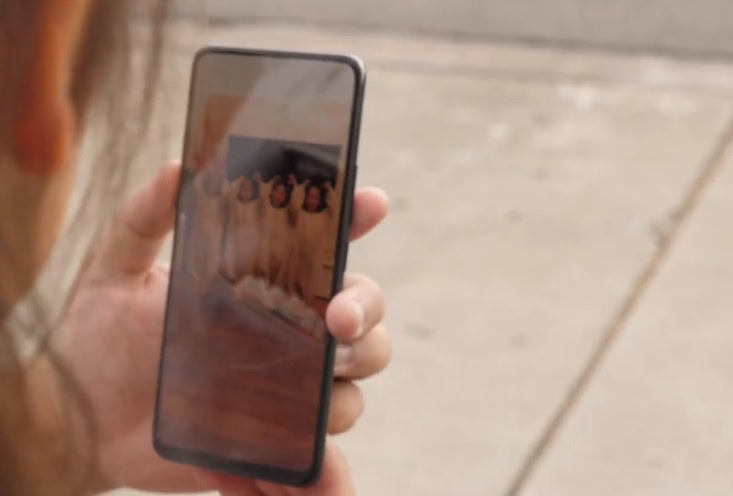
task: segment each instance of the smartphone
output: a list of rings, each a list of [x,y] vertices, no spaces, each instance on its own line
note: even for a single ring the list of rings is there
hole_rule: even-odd
[[[348,56],[207,47],[196,55],[193,66],[171,269],[154,424],[154,447],[166,459],[288,485],[309,485],[319,478],[323,457],[335,346],[324,321],[328,300],[341,288],[352,216],[358,140],[366,71],[361,60]]]

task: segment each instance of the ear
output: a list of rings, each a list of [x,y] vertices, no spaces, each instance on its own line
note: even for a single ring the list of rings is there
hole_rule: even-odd
[[[27,172],[39,175],[51,175],[65,168],[72,159],[77,132],[77,116],[71,100],[71,86],[77,51],[82,38],[88,15],[90,0],[45,0],[37,3],[33,25],[29,27],[31,46],[26,66],[25,83],[22,90],[14,119],[14,153],[18,166]]]

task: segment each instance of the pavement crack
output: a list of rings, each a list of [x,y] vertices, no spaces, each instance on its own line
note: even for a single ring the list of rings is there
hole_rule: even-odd
[[[633,282],[630,291],[611,321],[602,334],[592,353],[571,385],[561,403],[551,417],[538,439],[521,464],[508,489],[504,492],[504,496],[520,496],[526,485],[564,427],[569,416],[579,403],[584,393],[590,386],[613,345],[643,299],[648,289],[671,252],[684,226],[694,213],[706,191],[721,169],[725,158],[729,153],[733,153],[733,116],[720,135],[694,181],[685,194],[679,208],[671,220],[668,231],[649,260]]]

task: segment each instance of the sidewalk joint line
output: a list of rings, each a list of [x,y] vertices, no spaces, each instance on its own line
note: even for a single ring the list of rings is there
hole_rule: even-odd
[[[630,292],[600,338],[588,360],[568,390],[564,399],[550,419],[537,441],[520,466],[508,489],[504,492],[504,496],[519,496],[565,425],[566,420],[579,403],[584,393],[590,386],[614,343],[619,337],[626,324],[637,309],[649,287],[673,248],[683,227],[695,211],[705,192],[720,170],[727,154],[733,152],[733,117],[729,121],[713,147],[700,172],[683,198],[679,214],[647,264],[633,283]]]
[[[593,85],[604,89],[627,88],[665,92],[675,94],[694,94],[706,97],[730,98],[731,92],[730,88],[682,83],[653,82],[623,78],[618,78],[579,73],[555,73],[548,71],[526,71],[510,68],[483,66],[475,64],[455,63],[444,64],[421,61],[378,59],[372,59],[369,64],[370,69],[399,73],[420,74],[438,77],[471,77],[518,84],[551,86],[556,85]],[[288,28],[311,29],[320,27],[339,31],[346,35],[358,35],[367,29],[345,29],[342,25],[326,23],[283,23],[276,20],[264,20],[260,21],[251,19],[228,20],[212,19],[206,22],[179,15],[180,21],[207,25],[211,28],[228,27],[242,24],[262,29],[284,29]],[[693,60],[650,52],[623,52],[609,54],[621,57],[640,57],[645,55],[666,60],[672,63],[689,63]],[[523,47],[530,50],[550,50],[559,54],[560,52],[579,53],[584,50],[562,50],[551,44],[542,45],[486,41],[495,45]],[[379,30],[379,34],[410,40],[410,34],[426,37],[422,34],[399,31]],[[188,53],[191,47],[185,42],[181,43],[174,40],[168,44],[177,52]],[[733,53],[729,59],[698,59],[694,62],[722,63],[733,68]],[[430,36],[433,41],[459,44],[468,42],[467,40]],[[596,51],[588,49],[586,54],[591,56],[595,53],[604,56],[610,53]]]
[[[569,52],[592,52],[603,54],[640,56],[649,55],[679,60],[720,62],[729,63],[733,61],[733,52],[725,49],[695,48],[668,45],[648,44],[637,42],[623,44],[610,41],[595,41],[527,34],[488,33],[475,30],[443,29],[424,26],[401,27],[384,25],[377,22],[358,22],[334,19],[326,20],[316,20],[301,16],[273,15],[247,15],[228,17],[213,15],[209,16],[186,12],[175,13],[175,18],[185,20],[194,20],[203,19],[210,24],[218,26],[248,25],[282,27],[296,27],[337,29],[342,31],[358,33],[363,32],[386,34],[404,37],[428,37],[440,40],[462,43],[482,43],[559,50]]]
[[[732,91],[728,88],[717,88],[704,85],[698,86],[686,84],[655,82],[647,82],[638,80],[598,76],[591,74],[570,74],[554,73],[547,71],[525,71],[507,68],[472,66],[464,64],[432,64],[427,62],[413,61],[382,60],[376,59],[370,62],[369,67],[373,69],[394,72],[413,74],[422,74],[435,77],[470,77],[486,79],[496,82],[508,82],[514,84],[551,86],[565,85],[584,86],[592,86],[608,90],[629,88],[641,91],[665,92],[671,94],[686,95],[693,94],[703,97],[724,98],[729,99]]]

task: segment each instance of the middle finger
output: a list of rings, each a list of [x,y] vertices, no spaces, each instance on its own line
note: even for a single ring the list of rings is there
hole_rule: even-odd
[[[384,298],[380,288],[372,279],[360,274],[347,274],[344,279],[344,289],[335,296],[329,305],[326,314],[326,319],[329,330],[338,341],[348,343],[356,341],[381,321],[384,315]]]
[[[367,378],[380,372],[385,369],[391,360],[392,346],[390,335],[384,325],[379,324],[370,331],[366,336],[352,344],[339,343],[336,348],[334,373],[337,378],[355,380]]]

